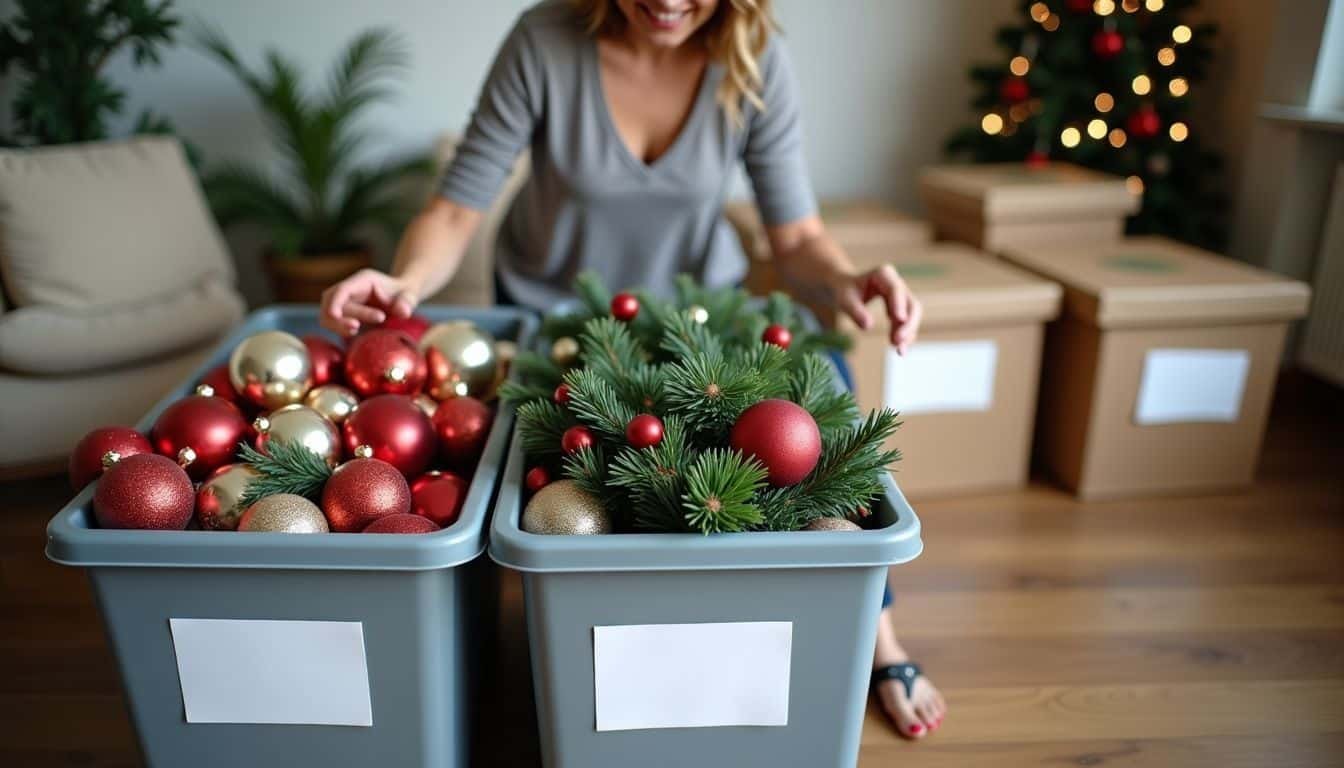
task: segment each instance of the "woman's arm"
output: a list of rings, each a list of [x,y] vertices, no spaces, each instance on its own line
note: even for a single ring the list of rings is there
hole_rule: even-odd
[[[916,339],[923,311],[920,303],[893,267],[887,265],[859,274],[847,254],[826,233],[821,219],[815,214],[789,223],[767,227],[773,258],[786,280],[797,293],[814,300],[830,303],[852,318],[861,329],[872,327],[873,317],[865,305],[873,298],[881,296],[891,323],[890,342],[902,355]]]

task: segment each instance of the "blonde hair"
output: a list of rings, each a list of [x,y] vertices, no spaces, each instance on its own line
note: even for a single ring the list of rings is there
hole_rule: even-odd
[[[744,99],[759,110],[764,110],[766,106],[762,96],[763,80],[758,60],[768,44],[770,34],[779,29],[771,13],[772,0],[720,0],[714,15],[696,35],[703,40],[711,59],[724,67],[725,75],[718,88],[716,98],[732,125],[741,128]],[[615,0],[571,0],[584,20],[589,34],[606,34],[620,31],[627,21],[615,6]]]

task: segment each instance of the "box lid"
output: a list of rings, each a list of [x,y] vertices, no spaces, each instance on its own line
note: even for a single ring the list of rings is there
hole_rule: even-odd
[[[932,238],[931,228],[928,223],[879,201],[856,199],[823,201],[820,207],[820,215],[831,238],[844,248],[848,249],[871,243],[895,247],[928,243]]]
[[[1126,216],[1137,212],[1141,202],[1140,196],[1131,192],[1124,178],[1094,171],[1066,163],[1053,163],[1037,167],[1019,163],[937,166],[923,170],[920,180],[921,194],[929,208],[942,208],[989,222],[1057,221],[1063,216]]]
[[[982,325],[1007,321],[1041,321],[1053,319],[1059,312],[1061,289],[1057,284],[1016,268],[968,246],[955,243],[938,243],[901,251],[897,256],[884,260],[894,265],[924,306],[923,328],[930,329]],[[853,258],[858,262],[866,254],[856,253]],[[855,250],[867,251],[870,246]]]
[[[1064,311],[1096,326],[1107,328],[1213,324],[1286,320],[1305,315],[1310,294],[1306,284],[1161,237],[1132,237],[1113,243],[1015,250],[1004,254],[1005,259],[1064,285]]]

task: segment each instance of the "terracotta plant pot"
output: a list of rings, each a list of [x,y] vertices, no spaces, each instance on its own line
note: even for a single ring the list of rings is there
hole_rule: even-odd
[[[372,260],[370,250],[364,246],[353,246],[347,250],[325,253],[308,253],[292,258],[282,258],[269,250],[265,255],[265,266],[270,276],[275,300],[281,302],[306,303],[317,303],[326,288],[359,270],[371,266]]]

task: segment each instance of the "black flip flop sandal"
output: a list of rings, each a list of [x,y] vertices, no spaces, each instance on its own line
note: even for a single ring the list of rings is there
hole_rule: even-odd
[[[916,680],[922,676],[922,669],[912,661],[880,667],[873,670],[870,681],[870,688],[875,689],[880,683],[890,680],[898,680],[904,688],[908,698],[913,699],[913,686]]]

